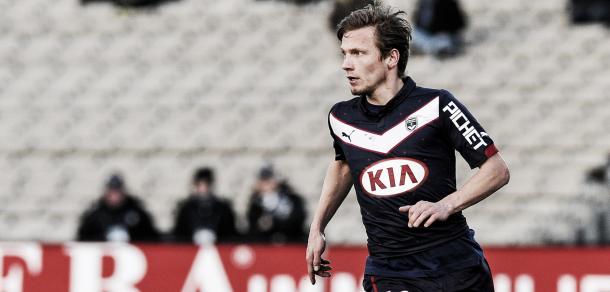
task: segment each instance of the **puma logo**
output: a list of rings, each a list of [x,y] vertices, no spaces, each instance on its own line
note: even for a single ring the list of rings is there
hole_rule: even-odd
[[[342,132],[342,137],[347,137],[350,142],[352,142],[351,139],[351,137],[350,137],[354,132],[356,130],[352,130],[352,131],[349,135],[344,132]]]

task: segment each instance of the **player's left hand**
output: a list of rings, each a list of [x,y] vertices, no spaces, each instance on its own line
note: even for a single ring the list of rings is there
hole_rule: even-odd
[[[428,227],[436,221],[444,221],[452,214],[450,206],[440,201],[435,203],[426,201],[420,201],[413,205],[407,205],[399,208],[399,212],[408,213],[408,227],[419,227],[423,222],[423,227]]]

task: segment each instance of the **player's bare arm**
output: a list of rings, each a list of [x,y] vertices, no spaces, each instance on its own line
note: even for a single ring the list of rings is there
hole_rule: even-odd
[[[344,200],[352,186],[352,179],[350,173],[350,169],[346,161],[342,160],[333,160],[330,164],[327,170],[322,189],[321,195],[310,229],[307,249],[306,252],[306,259],[309,276],[312,284],[315,284],[315,275],[323,277],[329,277],[330,262],[325,260],[321,257],[325,249],[325,239],[324,230],[326,226]]]
[[[408,213],[409,220],[408,227],[418,227],[423,223],[423,227],[428,227],[437,220],[444,221],[451,215],[473,205],[489,196],[508,183],[510,175],[506,164],[498,152],[482,164],[478,171],[466,182],[462,188],[444,198],[436,203],[424,201],[420,201],[413,205],[404,206],[398,209],[401,212]]]

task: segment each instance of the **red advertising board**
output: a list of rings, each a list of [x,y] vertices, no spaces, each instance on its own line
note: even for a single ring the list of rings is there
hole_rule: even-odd
[[[0,292],[164,292],[225,292],[362,292],[361,281],[366,249],[361,247],[331,247],[327,256],[333,263],[333,278],[320,280],[315,286],[309,284],[304,258],[305,246],[224,245],[215,247],[203,247],[183,245],[148,245],[68,243],[61,245],[43,245],[36,243],[0,243],[0,267],[2,271],[0,279]],[[518,249],[486,248],[486,254],[492,268],[497,292],[610,292],[610,248],[522,248]]]

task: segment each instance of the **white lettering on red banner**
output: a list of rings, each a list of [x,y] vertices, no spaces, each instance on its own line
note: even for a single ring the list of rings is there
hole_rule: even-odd
[[[0,246],[0,292],[23,292],[23,287],[24,277],[26,273],[33,275],[36,275],[40,273],[42,269],[42,249],[39,244],[31,243],[2,243]],[[25,264],[25,268],[15,264],[8,266],[6,272],[4,269],[5,265],[3,260],[7,257],[13,257],[21,259]]]
[[[77,292],[87,291],[92,292],[142,292],[134,286],[141,281],[145,275],[147,270],[147,261],[145,256],[142,251],[135,246],[123,243],[99,244],[82,243],[78,244],[74,243],[67,246],[65,250],[70,257],[71,268],[70,271],[70,292]],[[102,272],[102,264],[104,256],[110,259],[114,262],[114,273],[108,277],[103,277]]]
[[[196,256],[181,292],[232,292],[233,290],[230,284],[222,262],[216,248],[213,246],[202,246]]]
[[[333,276],[329,278],[318,278],[315,286],[310,285],[304,258],[305,246],[299,245],[278,246],[248,245],[193,246],[189,245],[146,245],[71,243],[63,245],[42,245],[30,243],[0,243],[0,292],[158,292],[162,291],[209,292],[362,292],[362,275],[367,251],[365,247],[355,248],[330,247],[327,256],[333,263]],[[485,252],[494,275],[495,291],[500,292],[610,292],[610,248],[514,248],[487,248]]]

